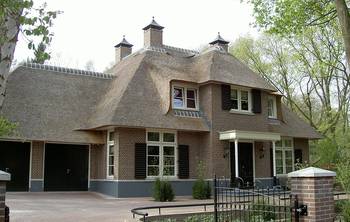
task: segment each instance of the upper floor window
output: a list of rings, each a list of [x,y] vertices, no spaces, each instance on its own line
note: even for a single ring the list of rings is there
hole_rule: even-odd
[[[268,96],[268,117],[271,118],[277,118],[277,112],[276,101],[276,97],[274,96]]]
[[[235,111],[239,111],[250,112],[251,110],[251,98],[250,91],[245,89],[241,89],[233,88],[231,86],[231,109]]]
[[[151,131],[147,131],[147,161],[146,159],[147,167],[147,177],[157,177],[161,176],[170,177],[174,177],[176,174],[176,132]]]
[[[198,90],[194,88],[182,87],[174,86],[173,89],[173,108],[180,109],[198,109],[198,94],[197,92]]]

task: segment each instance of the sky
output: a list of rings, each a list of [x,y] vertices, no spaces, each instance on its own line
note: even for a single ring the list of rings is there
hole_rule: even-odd
[[[52,57],[48,64],[84,69],[88,62],[92,63],[96,71],[102,71],[114,62],[114,46],[121,41],[123,34],[127,40],[134,45],[133,52],[143,47],[143,28],[150,23],[153,15],[158,23],[165,27],[163,31],[163,44],[190,49],[197,49],[207,44],[214,39],[219,31],[223,38],[229,41],[233,41],[239,37],[248,34],[255,36],[259,32],[250,25],[253,21],[251,6],[238,0],[122,0],[101,0],[97,1],[87,0],[34,0],[35,4],[39,5],[46,2],[49,10],[58,10],[63,11],[54,22],[53,29],[54,37],[49,49]],[[27,49],[28,40],[20,34],[15,53],[15,62],[21,62],[34,54]]]

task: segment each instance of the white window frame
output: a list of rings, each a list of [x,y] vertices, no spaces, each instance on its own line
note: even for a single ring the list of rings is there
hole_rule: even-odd
[[[173,109],[188,110],[194,110],[198,111],[199,109],[199,91],[198,87],[193,86],[181,85],[173,85],[172,88],[171,96],[172,100],[172,107]],[[183,107],[175,107],[174,100],[174,92],[175,88],[182,88],[183,90],[183,99],[184,99],[183,103]],[[194,90],[195,92],[195,108],[188,108],[187,105],[187,90]]]
[[[114,179],[115,171],[115,153],[116,149],[115,144],[116,146],[115,140],[116,142],[116,136],[117,136],[115,131],[113,130],[108,130],[107,133],[107,145],[106,162],[106,167],[107,165],[106,173],[107,179]],[[114,150],[113,155],[113,165],[109,164],[109,159],[111,155],[109,154],[110,152],[111,147],[113,147]],[[114,168],[113,171],[114,172],[113,175],[110,175],[109,172],[109,167],[113,167]],[[114,133],[114,140],[110,141],[110,133]]]
[[[272,106],[273,110],[271,111],[273,111],[273,115],[269,115],[269,112],[268,114],[268,118],[277,119],[277,104],[276,97],[271,95],[269,95],[268,98],[268,111],[269,109],[269,100],[272,100],[273,104],[273,108]]]
[[[242,87],[231,86],[230,91],[230,102],[231,100],[231,91],[233,90],[237,90],[237,96],[238,108],[236,109],[231,108],[230,112],[235,113],[253,114],[252,111],[252,100],[251,89]],[[241,91],[247,91],[248,93],[248,110],[242,110],[241,105]]]
[[[146,149],[147,147],[146,154],[146,171],[147,179],[165,178],[166,179],[175,179],[177,178],[178,170],[178,163],[177,165],[178,160],[178,156],[177,137],[177,132],[175,131],[163,130],[159,130],[147,129],[146,132]],[[159,146],[159,175],[157,176],[148,176],[148,146]],[[174,148],[174,176],[163,176],[163,172],[164,164],[163,157],[164,159],[163,151],[165,146],[173,146]],[[159,133],[159,140],[158,142],[154,141],[148,141],[148,133],[151,132]],[[165,133],[169,133],[174,134],[174,142],[163,142],[163,134]]]
[[[294,158],[294,142],[293,138],[289,137],[282,137],[280,141],[282,146],[278,146],[276,142],[275,145],[275,151],[280,151],[282,152],[282,159],[283,165],[282,163],[283,170],[282,174],[280,173],[279,175],[277,172],[277,161],[275,161],[276,175],[279,176],[283,176],[287,175],[286,168],[286,151],[290,151],[292,154],[292,171],[296,170],[295,169]],[[291,145],[290,147],[286,147],[285,144],[286,139],[291,141]],[[276,156],[276,152],[274,154],[275,158]]]

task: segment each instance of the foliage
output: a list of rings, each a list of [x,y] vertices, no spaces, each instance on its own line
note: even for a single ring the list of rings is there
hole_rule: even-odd
[[[166,201],[173,201],[174,199],[174,193],[171,184],[167,181],[162,181],[158,177],[154,183],[153,192],[153,198],[157,201],[165,202]]]
[[[197,179],[194,184],[192,188],[192,195],[194,199],[210,199],[211,195],[211,187],[209,182],[204,180],[204,166],[203,161],[199,161],[197,167]]]
[[[262,220],[260,221],[274,221],[276,218],[276,210],[274,206],[272,205],[270,205],[263,200],[259,200],[252,205],[252,210],[257,218],[259,218],[259,216]]]
[[[336,166],[337,168],[337,176],[336,178],[337,180],[344,190],[346,192],[350,195],[350,156],[346,154],[344,154]]]
[[[61,11],[48,11],[46,3],[38,7],[34,7],[34,3],[33,0],[1,0],[0,5],[0,27],[1,33],[6,33],[12,30],[6,30],[6,25],[5,25],[9,18],[13,19],[17,24],[18,27],[27,39],[28,41],[28,48],[32,50],[36,53],[36,57],[40,58],[40,61],[46,60],[50,58],[50,54],[46,52],[46,47],[51,43],[53,35],[52,31],[49,29],[53,26],[53,21]],[[7,35],[0,35],[0,46],[2,46],[7,42],[13,39],[8,39]],[[37,40],[39,40],[39,45],[34,42]]]
[[[18,124],[12,123],[3,117],[0,116],[0,137],[7,135],[8,135],[14,132],[16,127],[18,126],[16,125]]]
[[[339,200],[335,202],[335,212],[339,218],[339,215],[342,219],[342,221],[349,222],[350,220],[350,200]]]

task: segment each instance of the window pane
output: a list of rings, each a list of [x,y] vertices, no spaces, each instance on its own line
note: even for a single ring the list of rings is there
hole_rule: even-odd
[[[159,174],[159,167],[153,166],[149,167],[148,168],[148,176],[158,176]]]
[[[275,155],[276,153],[276,158],[275,156],[276,162],[276,173],[279,174],[283,174],[283,162],[282,151],[280,150],[276,150]]]
[[[164,133],[163,136],[163,141],[166,142],[175,142],[175,134],[171,133]]]
[[[248,91],[241,91],[241,100],[248,100]]]
[[[183,89],[181,88],[174,88],[174,100],[173,104],[175,108],[180,108],[184,106],[183,91]]]
[[[109,165],[114,165],[114,156],[109,156]]]
[[[234,109],[238,109],[238,100],[231,100],[231,108]]]
[[[174,176],[175,174],[175,172],[174,167],[164,167],[163,171],[163,175],[166,176]]]
[[[195,90],[189,90],[188,88],[187,93],[187,98],[192,99],[194,100],[195,98]]]
[[[148,155],[159,155],[159,147],[157,146],[148,146]]]
[[[159,165],[159,157],[157,156],[148,156],[148,165]]]
[[[237,90],[235,89],[231,89],[231,99],[233,100],[237,100],[238,98],[237,94]]]
[[[113,166],[109,166],[108,169],[108,174],[110,175],[114,175],[114,167]]]
[[[163,150],[164,149],[163,153],[164,151],[164,155],[174,155],[174,147],[170,146],[164,146]]]
[[[109,132],[109,141],[114,141],[114,132]]]
[[[109,155],[114,155],[114,147],[115,146],[111,145],[109,147]]]
[[[242,99],[241,104],[241,109],[244,110],[248,111],[248,101],[243,101]]]
[[[292,141],[290,139],[286,139],[285,141],[284,139],[284,143],[285,147],[292,147]]]
[[[173,166],[175,162],[175,158],[173,157],[164,157],[164,166],[170,166],[168,165]]]
[[[282,142],[280,141],[276,141],[275,144],[276,147],[282,147]]]
[[[273,101],[274,100],[270,99],[268,101],[268,116],[270,117],[274,116],[274,110]]]
[[[195,100],[189,99],[187,99],[187,108],[196,108],[196,105]]]
[[[148,141],[160,141],[160,134],[157,132],[148,132],[147,137]]]

